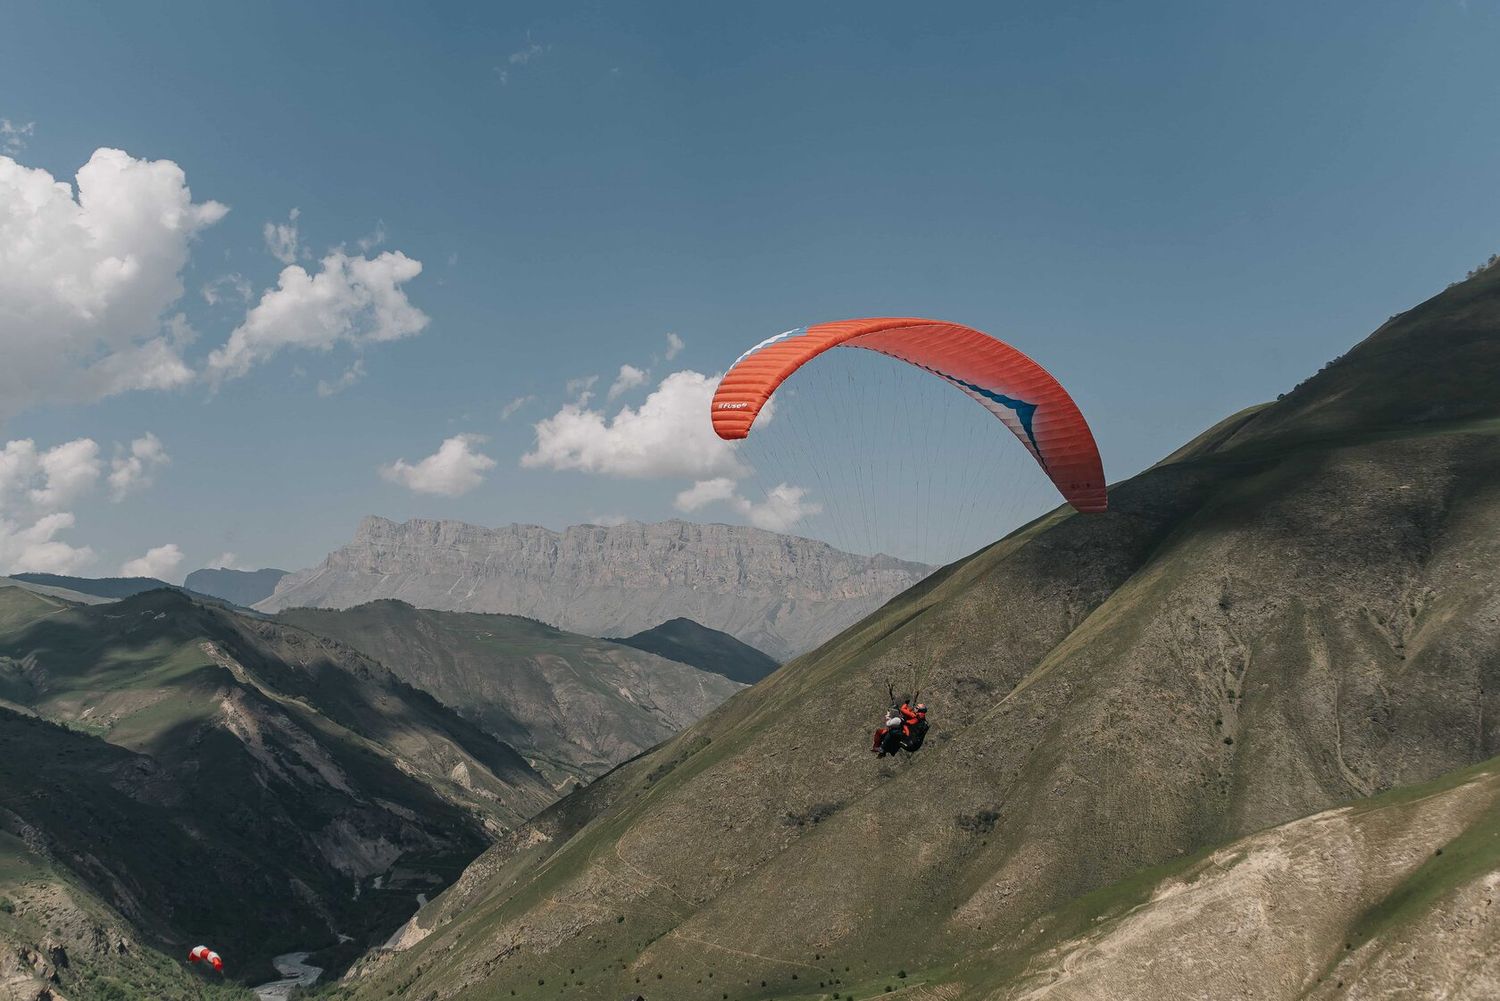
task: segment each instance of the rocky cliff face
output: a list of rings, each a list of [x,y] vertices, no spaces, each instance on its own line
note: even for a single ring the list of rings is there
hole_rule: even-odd
[[[347,608],[381,598],[396,598],[422,608],[525,615],[571,631],[598,636],[630,635],[680,615],[728,633],[782,660],[797,655],[842,630],[924,577],[931,568],[885,556],[867,557],[848,554],[821,542],[748,528],[674,521],[611,527],[575,526],[558,533],[536,526],[512,525],[494,530],[454,521],[411,520],[401,525],[375,516],[363,520],[352,543],[334,552],[318,567],[287,575],[257,609],[274,612],[297,606]]]

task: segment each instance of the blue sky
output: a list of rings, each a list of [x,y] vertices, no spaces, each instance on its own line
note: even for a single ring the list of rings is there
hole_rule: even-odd
[[[1112,481],[1136,472],[1225,414],[1285,390],[1398,311],[1428,297],[1500,248],[1499,9],[1488,0],[1464,3],[844,4],[10,4],[0,45],[0,153],[67,183],[101,146],[179,167],[196,204],[223,204],[153,265],[184,294],[126,290],[159,316],[109,310],[69,327],[93,356],[159,341],[178,366],[155,388],[106,393],[34,317],[62,294],[41,265],[0,289],[1,384],[7,357],[35,363],[0,423],[0,442],[32,440],[31,480],[14,479],[5,518],[13,540],[60,512],[73,524],[29,535],[65,544],[55,564],[101,575],[168,543],[182,555],[154,565],[171,577],[233,552],[241,565],[308,566],[348,537],[361,514],[563,525],[610,516],[655,520],[681,514],[673,498],[704,476],[556,448],[524,467],[541,422],[568,405],[609,425],[623,406],[639,409],[673,372],[717,373],[749,344],[795,325],[859,315],[930,315],[976,325],[1025,349],[1063,379],[1093,425]],[[422,272],[364,288],[401,298],[404,317],[354,309],[332,345],[278,329],[272,309],[248,322],[288,261],[316,276],[340,246],[342,267],[398,253]],[[46,451],[82,437],[96,442],[97,481],[39,502]],[[800,530],[827,536],[835,503],[794,458],[790,477],[825,514]],[[256,333],[242,375],[222,352],[247,322]],[[650,372],[641,384],[605,399],[623,364]],[[738,522],[750,509],[719,504],[686,516]],[[137,473],[107,484],[149,432]],[[295,227],[295,243],[269,244],[267,223]],[[445,463],[416,465],[458,435]],[[567,382],[599,376],[585,401]],[[503,420],[507,402],[534,398]]]

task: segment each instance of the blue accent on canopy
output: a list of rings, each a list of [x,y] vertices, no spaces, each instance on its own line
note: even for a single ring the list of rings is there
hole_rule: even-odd
[[[951,376],[943,375],[951,382],[1013,411],[1037,454],[1041,458],[1040,448],[1033,431],[1033,417],[1039,405],[1011,398],[999,393]]]

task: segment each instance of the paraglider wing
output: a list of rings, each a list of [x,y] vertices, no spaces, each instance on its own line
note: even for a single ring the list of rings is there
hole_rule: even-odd
[[[1094,513],[1108,509],[1101,458],[1091,432],[1075,402],[1052,375],[1020,351],[980,331],[957,324],[918,318],[870,318],[827,323],[789,331],[761,342],[738,359],[717,386],[711,409],[712,425],[721,439],[744,439],[766,402],[785,379],[806,363],[834,346],[868,349],[907,362],[940,377],[981,404],[1008,427],[1035,458],[1064,498],[1079,512]]]
[[[190,950],[189,955],[189,963],[196,963],[207,959],[210,951],[206,946],[200,945]]]
[[[221,957],[215,951],[209,951],[206,958],[215,971],[222,972],[223,964]]]

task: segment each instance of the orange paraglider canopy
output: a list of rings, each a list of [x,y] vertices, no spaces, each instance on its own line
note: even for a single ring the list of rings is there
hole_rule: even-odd
[[[725,440],[744,439],[769,398],[791,373],[832,347],[854,347],[875,351],[927,370],[970,396],[1002,421],[1029,450],[1067,502],[1080,512],[1095,513],[1107,510],[1106,488],[1100,455],[1091,432],[1077,405],[1054,377],[1025,354],[979,330],[953,323],[919,318],[869,318],[826,323],[788,331],[761,342],[739,358],[721,380],[713,398],[711,414],[714,431]]]

